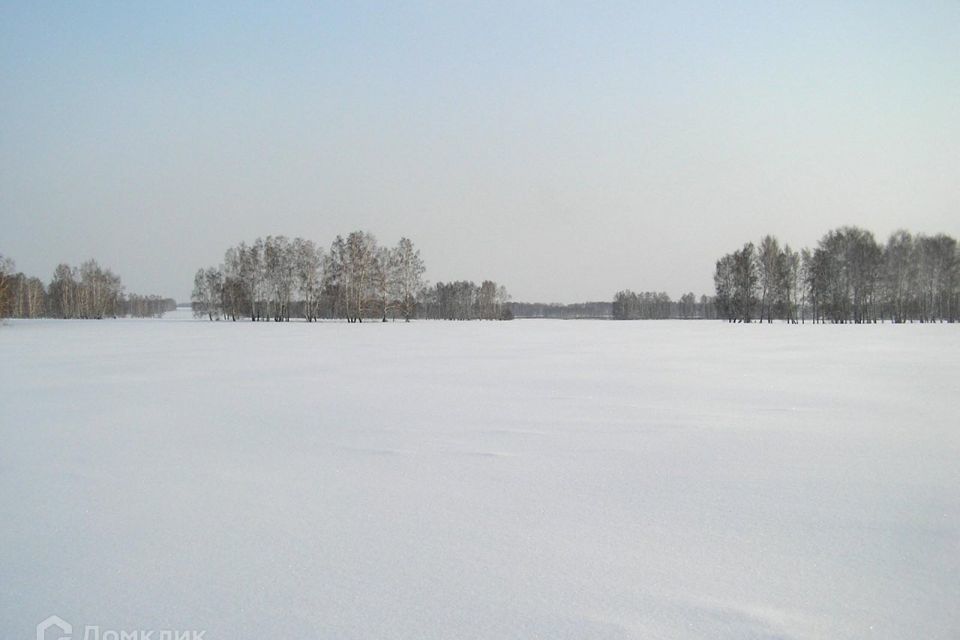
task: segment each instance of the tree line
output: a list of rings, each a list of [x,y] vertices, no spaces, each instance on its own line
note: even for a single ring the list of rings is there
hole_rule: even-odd
[[[622,320],[647,319],[716,319],[717,311],[713,298],[703,295],[698,298],[691,292],[683,294],[679,300],[674,300],[665,292],[635,292],[628,289],[616,293],[612,304],[611,313],[613,319]]]
[[[429,288],[423,277],[427,267],[410,239],[404,237],[393,247],[379,245],[374,235],[364,231],[353,231],[345,237],[338,235],[327,250],[309,239],[269,236],[227,248],[222,265],[198,269],[195,275],[191,302],[194,316],[216,319],[287,322],[293,317],[311,322],[324,318],[340,318],[352,323],[370,320],[429,318],[455,320],[480,319],[510,319],[506,303],[509,297],[504,287],[488,280],[478,285],[470,281],[440,282]]]
[[[854,226],[847,226],[830,231],[822,237],[815,248],[795,251],[769,234],[757,245],[749,243],[716,261],[714,277],[718,313],[731,322],[772,321],[776,318],[791,323],[810,321],[816,323],[939,322],[960,320],[960,254],[956,240],[945,234],[915,235],[903,230],[894,232],[882,246],[871,232]]]
[[[512,315],[517,318],[570,319],[610,319],[612,315],[612,303],[608,301],[591,301],[589,302],[565,304],[557,303],[543,303],[511,302],[508,306]]]
[[[135,317],[161,317],[164,312],[176,309],[176,302],[172,299],[154,295],[125,294],[120,277],[108,268],[103,268],[93,259],[84,262],[79,268],[63,263],[57,266],[49,286],[39,279],[16,271],[14,260],[0,255],[0,317],[30,318],[99,319],[110,317],[130,316]]]

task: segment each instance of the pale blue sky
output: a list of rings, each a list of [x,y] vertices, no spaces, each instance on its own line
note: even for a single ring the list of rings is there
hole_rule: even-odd
[[[710,292],[713,263],[719,254],[769,231],[794,244],[813,244],[825,230],[843,224],[865,225],[883,239],[895,228],[960,235],[960,2],[670,2],[636,3],[301,3],[0,2],[0,252],[14,257],[22,270],[48,279],[56,263],[95,257],[122,274],[128,289],[187,298],[195,268],[219,261],[226,246],[264,234],[303,235],[327,245],[334,235],[363,227],[388,244],[407,234],[422,248],[431,280],[490,277],[506,283],[516,299],[550,301],[609,299],[618,288]]]

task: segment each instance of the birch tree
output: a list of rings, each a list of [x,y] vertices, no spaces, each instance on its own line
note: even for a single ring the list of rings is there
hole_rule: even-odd
[[[367,301],[371,296],[371,290],[376,262],[377,243],[375,237],[371,233],[360,231],[354,231],[349,234],[345,243],[344,264],[343,273],[345,284],[347,305],[346,312],[348,322],[362,322],[366,308]]]
[[[15,270],[15,262],[10,258],[0,254],[0,318],[5,317],[9,312],[9,308],[11,304],[13,279]]]
[[[408,238],[402,237],[394,251],[395,255],[396,279],[396,295],[400,311],[405,321],[409,322],[416,312],[416,303],[419,292],[424,288],[423,275],[425,271],[425,267],[419,251],[415,249],[412,242]]]
[[[322,289],[324,256],[322,249],[318,248],[312,241],[299,238],[295,238],[292,245],[295,275],[298,289],[302,297],[303,315],[307,322],[314,322],[318,317]]]
[[[760,300],[760,322],[764,321],[765,314],[768,321],[771,322],[771,302],[776,296],[779,277],[778,271],[780,252],[779,244],[776,238],[770,235],[766,235],[761,239],[757,253],[757,269],[759,278]]]
[[[219,269],[210,267],[206,269],[201,268],[195,274],[193,291],[191,296],[193,313],[195,317],[207,316],[210,321],[220,319],[220,298],[222,291],[223,276]]]

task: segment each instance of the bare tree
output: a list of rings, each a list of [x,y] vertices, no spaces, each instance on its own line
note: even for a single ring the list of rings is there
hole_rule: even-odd
[[[290,313],[290,305],[295,284],[295,276],[296,266],[291,244],[285,236],[268,236],[263,244],[264,249],[263,253],[264,275],[268,290],[268,314],[276,321],[289,321]]]
[[[748,242],[742,249],[734,253],[732,257],[733,275],[733,287],[732,304],[735,318],[740,322],[749,323],[752,319],[754,310],[757,305],[758,277],[756,266],[754,245]]]
[[[733,297],[735,285],[734,278],[734,262],[732,254],[727,254],[716,262],[714,275],[715,297],[718,313],[721,317],[725,318],[730,322],[735,321],[735,314],[733,301]]]
[[[222,303],[224,317],[235,321],[246,312],[247,303],[246,294],[243,282],[243,268],[242,261],[243,244],[240,248],[230,247],[225,253],[223,267],[223,280]]]
[[[205,315],[212,321],[220,319],[220,306],[223,282],[223,276],[221,271],[213,267],[205,269],[199,269],[195,275],[192,297],[192,309],[195,317],[201,317]]]
[[[367,301],[372,297],[372,284],[376,262],[377,243],[373,235],[367,232],[355,231],[349,234],[345,243],[345,262],[343,266],[343,275],[346,294],[346,315],[348,322],[362,322],[365,313]]]
[[[425,267],[419,251],[415,249],[412,242],[407,238],[403,236],[394,250],[396,271],[396,296],[401,313],[408,323],[416,311],[416,303],[418,294],[424,287],[423,275],[425,271]]]
[[[789,323],[797,324],[797,312],[799,305],[800,254],[792,250],[789,244],[785,244],[778,261],[778,270],[779,278],[778,287],[779,295],[778,306],[782,313],[782,317]]]
[[[511,299],[511,297],[504,285],[498,285],[496,288],[496,318],[500,320],[514,320],[513,312],[511,308],[507,306]]]
[[[378,247],[375,254],[372,281],[373,290],[375,295],[378,312],[383,322],[387,322],[387,313],[392,307],[396,290],[397,269],[395,252],[387,247]]]
[[[13,260],[0,254],[0,318],[4,317],[8,314],[11,303],[13,279],[15,270],[15,264]]]
[[[323,289],[329,301],[332,314],[336,316],[342,315],[346,318],[348,314],[347,307],[348,298],[346,266],[347,260],[346,241],[339,235],[333,240],[329,251],[324,260],[323,277]]]
[[[319,307],[322,289],[324,256],[322,249],[316,247],[312,241],[299,238],[294,238],[292,245],[295,275],[298,288],[302,296],[303,314],[305,319],[309,322],[315,321],[319,315]]]
[[[498,317],[496,296],[497,290],[497,285],[493,281],[484,280],[476,292],[477,315],[482,319],[495,319]]]
[[[759,277],[760,297],[760,322],[763,322],[765,315],[768,322],[772,321],[771,312],[772,303],[779,294],[777,289],[780,279],[779,269],[780,255],[780,248],[777,239],[769,234],[762,238],[757,251],[757,269]]]

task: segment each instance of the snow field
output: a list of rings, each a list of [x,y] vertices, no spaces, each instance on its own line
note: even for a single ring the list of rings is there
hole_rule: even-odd
[[[114,629],[205,629],[207,640],[243,638],[956,638],[960,632],[960,337],[956,325],[745,326],[703,321],[561,321],[272,324],[184,321],[10,321],[0,334],[0,638],[33,638],[36,623],[53,613],[75,624]]]

